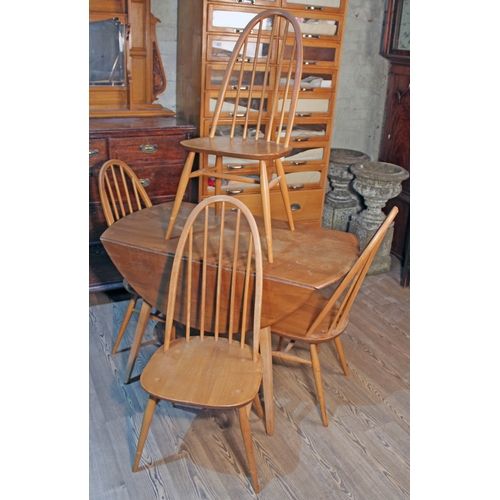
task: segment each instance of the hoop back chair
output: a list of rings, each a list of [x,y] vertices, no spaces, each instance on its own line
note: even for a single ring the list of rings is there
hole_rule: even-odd
[[[118,220],[138,210],[152,206],[149,197],[136,174],[124,161],[112,159],[105,162],[100,170],[98,182],[100,198],[106,222],[108,227]],[[125,382],[129,381],[138,351],[146,326],[148,319],[164,322],[164,318],[151,312],[151,306],[143,301],[137,327],[125,374]],[[132,296],[127,308],[111,353],[116,353],[124,334],[133,313],[139,313],[140,311],[135,309],[139,296],[126,280],[123,280],[123,286]]]
[[[295,230],[282,159],[291,152],[290,141],[300,87],[303,61],[301,31],[296,19],[289,13],[280,9],[271,9],[256,15],[243,30],[232,52],[223,77],[208,136],[182,141],[181,145],[189,152],[180,180],[166,237],[170,238],[183,197],[190,179],[200,178],[199,197],[202,198],[202,184],[212,178],[215,184],[214,195],[222,193],[222,180],[259,185],[262,202],[262,214],[264,218],[268,261],[273,262],[270,189],[279,184],[283,202],[290,229]],[[258,178],[234,174],[246,166],[224,164],[223,157],[258,164]],[[196,153],[206,157],[205,162],[200,160],[200,169],[192,170]],[[224,136],[219,135],[224,127],[230,132]],[[215,165],[208,164],[211,157],[215,157]],[[274,178],[268,174],[277,173]]]
[[[345,375],[349,374],[341,342],[340,337],[349,324],[349,312],[373,260],[382,241],[398,212],[398,207],[393,207],[389,214],[371,239],[352,268],[329,298],[319,292],[314,293],[299,309],[283,320],[271,327],[272,333],[280,336],[277,350],[272,352],[273,357],[293,361],[312,366],[322,419],[324,426],[328,426],[318,350],[318,344],[333,340],[337,349],[341,364]],[[290,353],[291,349],[297,341],[309,344],[310,354],[310,361]],[[284,338],[289,340],[288,345],[283,349]]]
[[[205,199],[191,212],[181,233],[172,265],[166,309],[165,344],[155,352],[141,374],[140,382],[145,391],[149,393],[132,471],[137,471],[155,408],[160,400],[212,409],[238,409],[241,429],[255,492],[259,489],[248,416],[253,401],[261,418],[263,413],[258,394],[262,379],[263,364],[259,351],[259,337],[263,284],[262,253],[257,226],[251,212],[241,201],[224,195]],[[186,336],[171,340],[169,333],[176,317],[186,326]],[[219,216],[209,206],[215,202],[220,203]],[[252,337],[252,346],[246,344],[246,335]],[[214,216],[217,223],[214,227]]]

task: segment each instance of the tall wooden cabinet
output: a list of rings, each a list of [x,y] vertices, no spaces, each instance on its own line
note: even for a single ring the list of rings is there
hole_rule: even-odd
[[[252,17],[267,8],[282,8],[292,13],[299,23],[302,31],[304,62],[301,91],[297,107],[292,144],[293,150],[283,163],[285,170],[295,222],[320,226],[326,185],[334,114],[337,80],[339,70],[347,0],[216,0],[184,0],[178,4],[177,105],[178,116],[195,125],[200,136],[208,135],[220,83],[229,57],[241,31]],[[240,186],[227,184],[226,193],[238,197],[258,215],[261,210],[259,189],[246,184]],[[254,175],[258,172],[257,165],[227,158],[223,161],[227,169],[237,168],[239,174]],[[278,186],[271,191],[271,205],[273,217],[286,220],[286,216]],[[207,183],[199,185],[199,200],[213,194],[213,188]],[[245,110],[235,110],[228,101],[223,110],[229,121],[231,113]],[[225,134],[224,127],[219,127],[218,133]],[[210,163],[213,158],[201,159]]]
[[[409,14],[410,0],[389,0],[387,9],[383,45],[383,55],[391,62],[387,97],[384,129],[382,137],[380,160],[398,165],[410,171],[410,19]],[[409,282],[410,237],[410,177],[402,183],[402,191],[396,198],[389,200],[383,212],[389,213],[393,206],[398,206],[399,212],[394,224],[394,233],[391,251],[402,261],[402,284],[406,286]]]

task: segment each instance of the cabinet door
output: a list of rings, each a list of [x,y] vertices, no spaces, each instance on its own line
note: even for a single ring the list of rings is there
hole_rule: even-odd
[[[387,162],[396,164],[410,171],[410,67],[393,66],[391,72],[387,101],[386,120],[385,124],[381,155],[381,160]],[[409,190],[410,179],[403,181],[403,189]]]

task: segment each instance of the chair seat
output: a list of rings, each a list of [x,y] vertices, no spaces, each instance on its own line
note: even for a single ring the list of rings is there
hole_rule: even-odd
[[[218,136],[213,138],[207,137],[203,137],[185,140],[180,144],[189,151],[193,151],[198,153],[215,154],[219,156],[228,156],[246,159],[271,160],[284,157],[292,151],[291,147],[263,140],[256,140],[252,138],[247,138],[237,137],[231,138],[227,136]]]
[[[251,402],[257,393],[261,383],[263,366],[261,357],[257,362],[253,361],[251,347],[246,345],[241,349],[239,342],[229,343],[226,338],[215,341],[213,337],[206,337],[202,340],[197,337],[187,341],[183,338],[171,342],[168,351],[162,345],[154,354],[141,374],[141,384],[147,392],[159,398],[188,405],[218,408],[240,407]]]
[[[312,334],[306,337],[305,334],[309,329],[322,311],[329,299],[317,291],[294,313],[285,318],[271,327],[272,333],[285,335],[289,339],[305,342],[317,343],[331,340],[341,334],[347,327],[349,323],[349,316],[347,316],[343,322],[328,335],[328,329],[332,324],[334,317],[338,310],[337,306],[331,308],[328,312],[323,320]]]

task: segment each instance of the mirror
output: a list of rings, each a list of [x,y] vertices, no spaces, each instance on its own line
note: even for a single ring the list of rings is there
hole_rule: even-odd
[[[89,22],[89,85],[94,86],[121,86],[125,85],[124,29],[124,25],[115,18],[102,21]]]

